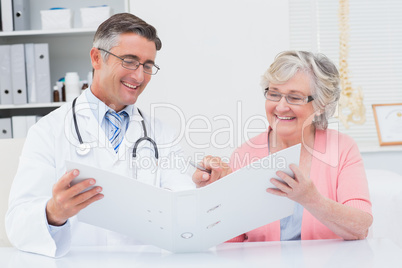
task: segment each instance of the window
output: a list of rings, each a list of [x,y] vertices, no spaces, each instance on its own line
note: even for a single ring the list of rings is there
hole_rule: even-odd
[[[348,59],[349,67],[349,77],[353,88],[361,87],[364,95],[364,104],[366,108],[366,122],[362,125],[350,124],[350,128],[346,129],[343,125],[339,123],[339,130],[353,137],[359,145],[360,149],[364,151],[369,146],[378,145],[378,139],[371,105],[383,103],[402,103],[402,0],[386,0],[382,1],[372,0],[354,0],[349,2],[349,55]],[[324,53],[339,66],[339,21],[338,17],[339,7],[339,1],[315,0],[289,0],[290,18],[290,49],[305,50]]]

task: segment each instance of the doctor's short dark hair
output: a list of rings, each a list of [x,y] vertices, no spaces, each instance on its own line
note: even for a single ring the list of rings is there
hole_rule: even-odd
[[[158,51],[162,48],[162,43],[158,36],[155,28],[140,18],[132,14],[128,13],[119,13],[112,16],[103,22],[98,28],[95,34],[93,41],[93,47],[102,48],[108,51],[114,47],[118,45],[119,41],[120,35],[126,33],[134,33],[139,35],[155,43],[156,49]],[[104,60],[106,60],[108,55],[107,52],[103,54]]]

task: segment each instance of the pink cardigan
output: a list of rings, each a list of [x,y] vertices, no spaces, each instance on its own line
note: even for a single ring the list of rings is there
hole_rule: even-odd
[[[371,214],[371,203],[369,199],[369,190],[362,159],[356,144],[349,136],[340,133],[334,130],[316,130],[315,140],[310,175],[311,179],[321,194],[339,203],[360,209]],[[232,154],[230,165],[234,171],[249,163],[242,160],[246,158],[255,161],[268,155],[267,141],[268,130],[251,139],[245,143]],[[330,239],[341,238],[314,217],[307,210],[303,210],[301,234],[301,240],[324,239]],[[269,224],[255,229],[228,241],[229,242],[280,241],[280,220]]]

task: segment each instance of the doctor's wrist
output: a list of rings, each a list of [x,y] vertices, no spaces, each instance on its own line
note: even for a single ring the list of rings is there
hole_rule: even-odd
[[[46,208],[46,218],[49,225],[54,226],[63,226],[67,221],[67,219],[57,219],[52,212],[51,204],[52,200],[51,200],[47,203]]]

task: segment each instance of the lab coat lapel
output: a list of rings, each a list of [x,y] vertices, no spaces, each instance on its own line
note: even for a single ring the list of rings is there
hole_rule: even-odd
[[[139,114],[136,108],[134,112],[130,119],[130,123],[126,133],[125,139],[123,141],[124,146],[127,153],[126,156],[128,157],[131,164],[132,174],[136,180],[147,184],[156,186],[160,187],[160,176],[157,159],[156,160],[154,156],[155,152],[152,144],[148,141],[143,141],[137,145],[137,156],[135,160],[132,155],[132,154],[135,143],[141,138],[144,137],[144,130],[142,124],[143,117]],[[148,124],[145,123],[147,132],[149,137],[153,136],[151,133],[152,132]],[[147,160],[143,157],[149,157],[149,160]],[[119,155],[122,149],[120,146]],[[154,163],[151,161],[153,160],[157,161]],[[138,152],[142,152],[140,154],[139,156]],[[145,149],[149,148],[149,150]]]
[[[121,159],[126,156],[130,158],[132,157],[132,151],[134,144],[137,140],[143,136],[143,131],[141,123],[142,119],[142,118],[138,113],[137,109],[134,105],[134,111],[132,115],[130,116],[130,120],[126,133],[122,142],[119,149],[118,156],[119,154],[119,159]]]
[[[85,94],[81,94],[81,95],[77,100],[76,107],[76,111],[77,119],[82,138],[84,142],[89,142],[92,148],[97,148],[102,150],[96,150],[100,152],[104,151],[111,155],[114,161],[118,161],[118,157],[100,125],[100,124],[96,119],[93,114],[93,109],[97,110],[98,108],[96,104],[88,103]]]

